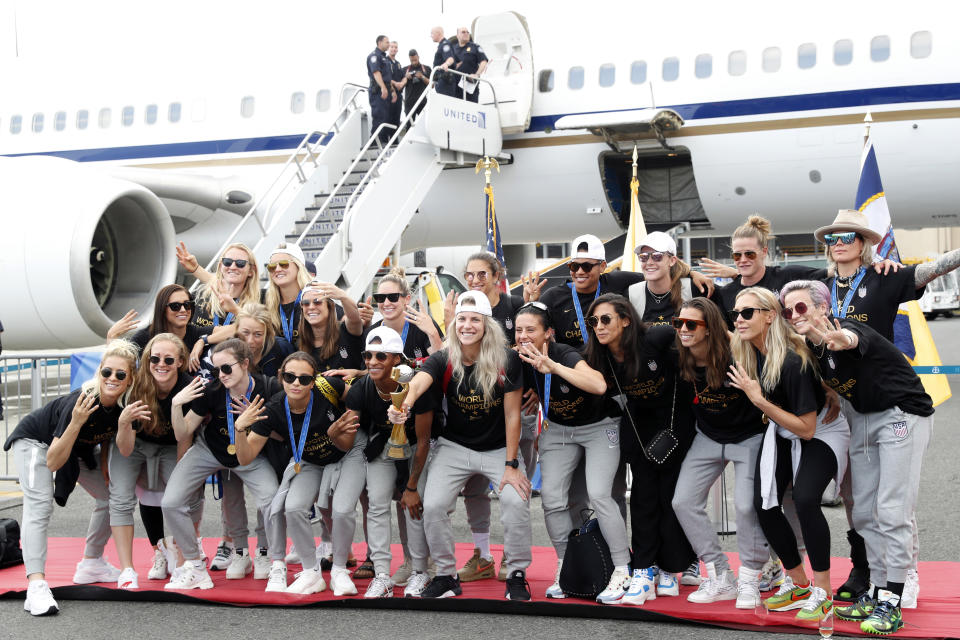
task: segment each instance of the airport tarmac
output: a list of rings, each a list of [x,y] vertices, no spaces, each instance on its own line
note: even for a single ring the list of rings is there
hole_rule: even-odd
[[[677,640],[708,638],[719,640],[786,637],[782,634],[728,630],[682,623],[647,623],[567,618],[560,623],[552,617],[400,611],[251,608],[144,602],[140,603],[61,601],[61,613],[51,618],[33,618],[24,612],[22,600],[0,600],[0,613],[6,626],[2,636],[25,638],[65,638],[86,637],[142,639],[180,637],[193,640],[276,637],[381,638],[388,634],[395,640],[446,637],[457,635],[562,639],[592,637],[670,638]],[[937,408],[932,439],[924,463],[917,514],[920,530],[920,560],[960,561],[956,530],[960,508],[960,465],[956,464],[960,446],[960,376],[951,379],[955,396]],[[56,508],[50,526],[49,536],[79,536],[85,532],[90,499],[83,491],[75,492],[66,508]],[[931,321],[930,328],[944,364],[960,365],[960,317]],[[846,523],[842,507],[824,508],[832,531],[832,556],[844,556],[847,552],[845,539]],[[538,497],[531,504],[534,545],[549,545]],[[205,536],[219,536],[219,505],[208,499],[201,532]],[[462,506],[458,508],[454,520],[457,540],[466,542],[470,537]],[[497,504],[494,500],[491,536],[495,545],[503,542]],[[9,499],[0,503],[0,517],[20,517],[20,506]],[[724,550],[736,551],[736,540],[732,536],[723,541]],[[6,483],[0,489],[15,490],[16,486]],[[138,519],[136,536],[144,535]],[[921,584],[921,602],[925,593]]]

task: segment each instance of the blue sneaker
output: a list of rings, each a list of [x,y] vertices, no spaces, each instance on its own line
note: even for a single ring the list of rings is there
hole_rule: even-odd
[[[658,577],[657,588],[657,596],[679,596],[679,583],[676,578],[676,574],[661,571]]]
[[[656,581],[653,567],[643,569],[635,569],[631,579],[626,593],[620,601],[623,604],[635,605],[639,606],[644,604],[648,600],[653,600],[657,598],[656,589]]]

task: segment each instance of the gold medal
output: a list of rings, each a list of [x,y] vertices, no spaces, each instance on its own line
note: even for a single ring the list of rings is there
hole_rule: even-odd
[[[544,419],[541,424],[541,428],[542,432],[547,430],[549,426],[549,422],[545,419]]]
[[[300,473],[301,469],[301,464],[298,462],[297,461],[294,465],[294,469],[295,473]]]
[[[233,455],[237,454],[236,453],[236,446],[232,443],[227,446],[227,450],[228,454]]]

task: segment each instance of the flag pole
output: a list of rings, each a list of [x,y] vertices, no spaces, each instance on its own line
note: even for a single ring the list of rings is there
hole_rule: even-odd
[[[865,147],[869,139],[870,133],[871,125],[873,121],[872,117],[871,112],[868,111],[865,116],[864,121],[865,125],[864,140],[864,145]]]

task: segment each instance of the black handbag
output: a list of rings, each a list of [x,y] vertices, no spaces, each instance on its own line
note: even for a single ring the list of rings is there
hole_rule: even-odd
[[[560,589],[568,596],[592,600],[607,587],[614,568],[609,548],[602,535],[597,518],[590,518],[593,512],[591,510],[584,518],[583,525],[569,534],[559,578]]]
[[[23,564],[22,552],[20,546],[20,528],[18,523],[15,519],[7,518],[0,518],[0,569],[6,568],[18,565]]]
[[[646,445],[643,444],[631,413],[625,405],[623,409],[626,414],[636,436],[639,445],[646,458],[657,465],[664,465],[673,451],[678,447],[679,441],[673,430],[677,383],[675,375],[669,427],[658,431]],[[623,397],[621,386],[608,356],[608,362],[610,366],[611,374],[617,386],[618,392]]]

